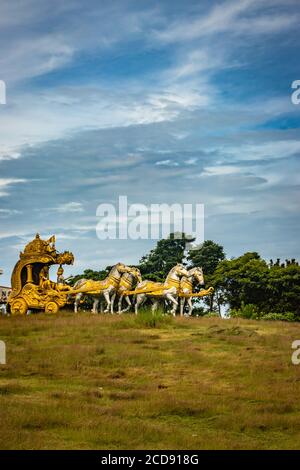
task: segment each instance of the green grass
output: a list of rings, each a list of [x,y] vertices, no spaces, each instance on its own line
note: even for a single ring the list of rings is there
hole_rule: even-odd
[[[223,320],[216,318],[186,319],[173,319],[159,314],[153,318],[145,312],[139,316],[129,315],[118,316],[81,314],[75,315],[65,312],[55,316],[37,315],[24,318],[0,318],[0,339],[7,342],[7,365],[0,367],[0,449],[226,449],[296,449],[300,447],[300,367],[291,364],[291,341],[300,338],[300,325],[280,322],[260,322],[237,319]]]

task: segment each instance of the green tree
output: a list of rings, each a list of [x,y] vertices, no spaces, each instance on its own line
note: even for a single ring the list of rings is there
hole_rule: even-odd
[[[214,293],[208,298],[204,298],[204,302],[209,306],[209,310],[212,311],[216,308],[220,313],[220,306],[223,300],[220,290],[217,287],[215,282],[214,275],[216,269],[220,262],[225,259],[225,255],[224,250],[222,246],[216,243],[211,240],[206,240],[203,244],[188,251],[188,260],[191,267],[202,267],[204,274],[205,282],[207,286],[213,286],[215,289]],[[193,301],[196,305],[200,304],[198,300]]]
[[[189,242],[194,242],[193,238],[183,233],[181,235],[177,234],[171,233],[167,239],[158,240],[156,247],[150,251],[150,253],[142,257],[140,261],[139,267],[143,276],[144,277],[156,281],[163,281],[173,266],[183,261],[185,253],[186,245]]]
[[[107,276],[111,268],[112,267],[108,266],[104,270],[96,271],[89,269],[84,270],[83,274],[79,274],[71,277],[68,281],[68,285],[74,286],[76,282],[80,280],[81,279],[102,280]]]
[[[269,268],[266,262],[260,258],[259,254],[255,252],[249,252],[235,259],[227,260],[222,261],[215,272],[214,278],[215,284],[222,292],[224,300],[229,304],[230,308],[234,309],[238,309],[247,304],[252,304],[257,306],[262,311],[268,302],[269,295],[268,282]]]
[[[271,266],[269,270],[268,287],[270,294],[265,310],[269,312],[275,312],[282,313],[291,312],[295,314],[296,318],[300,320],[300,265],[293,259],[291,260],[286,260],[285,265],[284,263]]]
[[[216,243],[211,240],[206,240],[203,244],[198,247],[189,250],[188,256],[188,260],[194,268],[194,266],[202,267],[205,275],[209,275],[213,274],[218,265],[221,261],[225,259],[225,255],[224,250],[222,246]]]

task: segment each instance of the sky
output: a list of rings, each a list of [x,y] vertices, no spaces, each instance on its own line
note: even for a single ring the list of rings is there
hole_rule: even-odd
[[[24,245],[38,232],[45,238],[56,235],[58,251],[71,250],[75,257],[75,265],[66,269],[66,274],[82,273],[85,268],[98,270],[120,261],[133,265],[156,244],[156,240],[99,240],[96,233],[98,204],[117,203],[119,195],[127,195],[129,204],[176,203],[205,204],[205,237],[223,245],[228,258],[238,256],[247,251],[257,251],[265,258],[299,258],[300,201],[300,106],[292,103],[292,82],[300,79],[299,45],[300,4],[298,0],[259,0],[187,1],[69,0],[0,0],[0,79],[6,83],[6,104],[0,104],[0,267],[4,270],[0,283],[9,286],[11,272]]]

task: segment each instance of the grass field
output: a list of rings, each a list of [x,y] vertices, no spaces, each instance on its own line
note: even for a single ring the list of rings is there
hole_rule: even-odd
[[[35,315],[25,318],[0,318],[0,339],[5,341],[7,346],[7,365],[0,367],[0,449],[258,449],[300,449],[300,367],[291,364],[291,341],[300,338],[300,325],[277,322],[262,322],[208,318],[153,321],[143,314],[138,319],[131,315],[118,316],[62,313],[58,316]]]

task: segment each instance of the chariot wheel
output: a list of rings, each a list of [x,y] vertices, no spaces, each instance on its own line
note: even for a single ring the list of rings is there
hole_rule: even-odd
[[[53,301],[50,301],[46,304],[45,309],[45,313],[50,314],[56,314],[58,312],[59,308],[58,304],[57,303]]]
[[[26,315],[28,308],[28,306],[26,302],[23,298],[19,298],[15,300],[14,300],[11,305],[10,308],[11,315]]]

